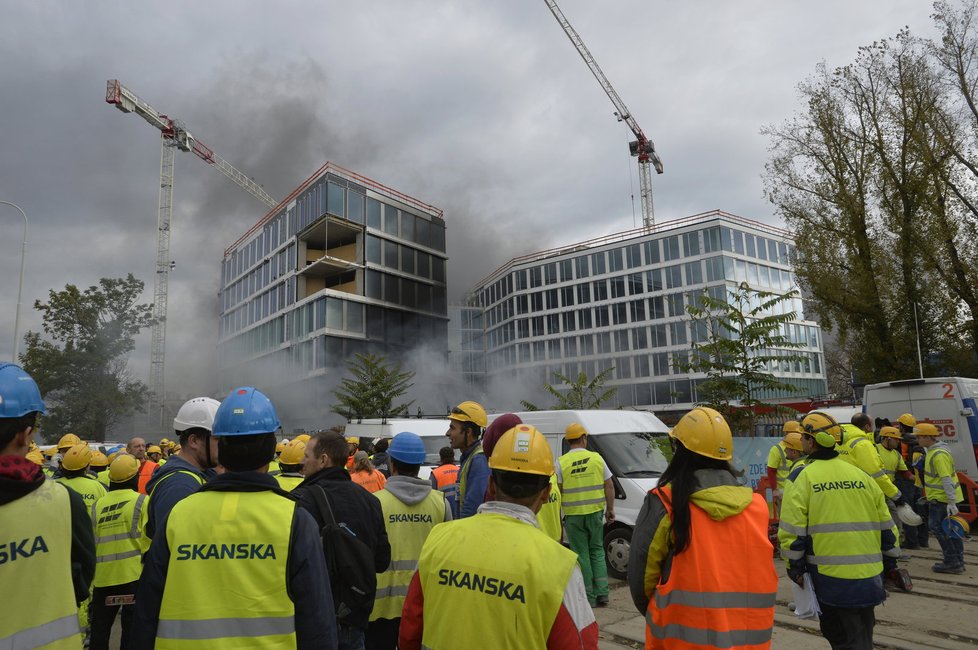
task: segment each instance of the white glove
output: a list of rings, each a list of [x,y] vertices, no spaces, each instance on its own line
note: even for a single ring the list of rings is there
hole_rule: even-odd
[[[949,517],[958,515],[959,511],[955,503],[947,503],[947,516]]]

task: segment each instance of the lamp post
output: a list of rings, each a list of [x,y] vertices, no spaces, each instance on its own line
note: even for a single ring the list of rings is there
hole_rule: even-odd
[[[22,249],[22,254],[15,316],[14,335],[13,362],[16,364],[19,352],[19,323],[23,282],[25,265],[28,230],[28,221],[27,216],[23,209],[11,202],[0,200],[0,204],[11,206],[19,211],[22,215],[24,219],[24,231]]]

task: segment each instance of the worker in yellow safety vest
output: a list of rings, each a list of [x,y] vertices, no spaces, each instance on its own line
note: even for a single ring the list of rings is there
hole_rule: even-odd
[[[548,496],[555,462],[545,437],[532,426],[521,424],[503,434],[495,446],[490,461],[490,500],[481,505],[476,516],[437,525],[425,541],[402,613],[398,646],[400,650],[467,648],[562,648],[597,649],[597,625],[591,608],[586,605],[586,594],[576,556],[538,529],[535,515]]]
[[[873,645],[874,609],[886,599],[882,576],[894,580],[900,551],[897,545],[897,533],[880,487],[856,466],[840,459],[837,444],[842,438],[842,426],[829,414],[813,410],[802,419],[804,449],[808,454],[808,464],[788,476],[792,484],[785,492],[778,534],[782,556],[788,560],[787,576],[801,587],[808,573],[821,612],[819,623],[821,632],[833,648],[871,649]]]
[[[963,501],[963,494],[954,464],[953,456],[946,443],[937,441],[940,432],[936,426],[927,422],[918,422],[914,429],[914,433],[920,443],[926,450],[923,475],[925,495],[929,506],[928,521],[930,531],[937,539],[943,553],[943,560],[931,566],[934,572],[952,574],[960,574],[965,573],[963,539],[947,534],[942,525],[945,519],[959,514],[957,503]]]
[[[95,567],[95,547],[91,521],[81,498],[77,493],[54,481],[47,480],[40,467],[26,458],[39,414],[46,415],[46,409],[37,386],[29,374],[14,364],[0,363],[0,528],[3,553],[0,557],[0,585],[3,589],[3,613],[0,617],[0,648],[81,649],[82,640],[78,617],[78,604],[87,598]]]
[[[792,461],[789,457],[788,450],[789,448],[786,443],[787,437],[790,433],[801,433],[800,424],[795,420],[790,420],[783,425],[784,438],[769,450],[767,461],[767,474],[770,484],[775,487],[774,497],[779,500],[784,487],[784,483],[788,475]]]
[[[222,650],[243,647],[278,649],[336,647],[337,639],[328,574],[318,528],[311,516],[281,492],[275,479],[265,474],[274,453],[279,420],[270,399],[253,387],[236,388],[224,399],[213,418],[212,435],[218,439],[218,461],[227,470],[175,504],[166,520],[164,531],[157,533],[149,550],[137,590],[134,648]]]
[[[107,490],[101,483],[89,474],[88,470],[93,453],[90,447],[85,443],[80,443],[67,451],[62,461],[62,474],[56,480],[79,494],[82,498],[87,508],[91,508],[97,500],[106,494]]]
[[[450,425],[446,433],[451,447],[460,451],[460,469],[458,474],[456,491],[454,495],[447,493],[452,503],[453,515],[457,519],[473,516],[485,499],[489,475],[489,466],[480,441],[488,420],[486,412],[482,405],[473,401],[465,401],[453,408],[448,417]]]
[[[608,588],[607,567],[604,546],[604,526],[615,522],[614,503],[615,493],[610,469],[598,453],[587,449],[588,431],[579,423],[573,423],[565,429],[565,439],[570,450],[559,458],[556,472],[561,494],[565,528],[570,548],[578,555],[589,603],[593,606],[603,607],[608,605]]]
[[[275,478],[284,491],[290,492],[304,480],[304,476],[302,473],[302,466],[305,453],[306,444],[302,441],[288,443],[279,457],[279,464],[281,471]]]
[[[432,487],[429,481],[418,478],[418,473],[426,458],[426,450],[420,437],[412,432],[400,432],[394,437],[386,451],[391,475],[384,488],[373,494],[381,501],[385,527],[391,548],[391,560],[388,569],[377,576],[377,590],[365,637],[365,647],[374,650],[396,650],[402,611],[409,585],[417,567],[423,544],[434,526],[452,519],[451,509],[442,492]]]
[[[92,516],[96,537],[97,556],[91,607],[92,617],[90,650],[108,650],[112,628],[117,615],[121,612],[121,649],[131,649],[132,622],[136,588],[142,568],[142,556],[149,547],[150,539],[143,534],[148,512],[145,495],[138,493],[138,477],[139,463],[132,455],[119,455],[109,467],[110,491],[92,506]]]
[[[890,500],[898,507],[907,501],[884,469],[880,455],[874,440],[873,418],[864,413],[857,413],[852,416],[851,423],[840,425],[843,430],[843,436],[836,449],[841,459],[861,469],[874,480],[883,492],[885,497]]]

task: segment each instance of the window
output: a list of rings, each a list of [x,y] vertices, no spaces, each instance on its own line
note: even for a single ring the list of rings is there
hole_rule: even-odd
[[[626,352],[630,350],[628,330],[618,330],[614,332],[615,352]]]
[[[762,260],[767,260],[767,240],[764,238],[758,236],[756,239],[757,251],[757,257]]]
[[[575,292],[573,286],[567,286],[560,289],[561,297],[561,302],[563,307],[569,307],[574,306],[575,302],[574,298]]]
[[[746,254],[751,257],[756,257],[755,237],[750,234],[745,234],[746,244]]]
[[[636,377],[649,377],[649,356],[644,354],[633,358],[635,374]]]
[[[720,227],[712,227],[703,231],[704,252],[709,253],[714,252],[718,252],[721,250],[720,239]]]
[[[651,360],[652,372],[654,376],[670,375],[670,371],[668,359],[668,353],[664,352],[659,352],[650,354]]]
[[[663,289],[662,274],[661,269],[654,269],[646,272],[646,278],[648,290],[650,292],[660,291]]]
[[[560,319],[559,314],[551,314],[546,316],[547,329],[547,333],[552,335],[560,333]]]
[[[635,268],[642,265],[641,252],[641,246],[638,244],[633,244],[626,247],[625,250],[626,263],[628,268]]]
[[[620,379],[631,378],[631,371],[630,358],[626,357],[620,357],[615,360],[617,374],[616,378]]]
[[[591,256],[591,265],[594,276],[606,273],[605,258],[605,254],[602,250],[602,252],[593,253]]]
[[[430,268],[431,264],[431,256],[430,254],[417,251],[417,275],[426,278],[431,278],[431,272]]]
[[[665,316],[664,298],[661,296],[649,298],[648,304],[649,306],[649,318],[652,320],[664,318]]]
[[[524,318],[517,320],[517,336],[521,339],[529,337],[529,320]]]
[[[700,253],[699,238],[699,231],[687,233],[682,235],[686,257],[697,255]]]
[[[686,263],[685,267],[687,284],[691,285],[703,283],[702,266],[700,261],[692,262]]]
[[[515,281],[515,285],[517,290],[523,290],[527,289],[527,285],[526,270],[519,270],[514,272]]]
[[[327,183],[327,195],[328,199],[327,206],[327,210],[332,214],[339,216],[345,216],[344,203],[345,188],[339,186],[333,183]]]
[[[543,310],[543,292],[541,291],[530,294],[531,310],[534,312],[538,312]]]
[[[398,246],[396,243],[385,240],[383,244],[384,252],[384,266],[394,269],[398,269]]]
[[[679,235],[667,237],[662,240],[663,250],[663,259],[667,261],[679,259],[681,256],[680,250]]]
[[[670,289],[682,287],[682,265],[675,265],[663,269],[665,277],[666,288]]]
[[[666,296],[666,300],[668,308],[668,313],[669,317],[682,316],[685,314],[683,298],[683,293],[674,293]]]
[[[589,276],[588,256],[581,256],[576,258],[575,259],[575,263],[577,275],[578,278],[585,278]]]
[[[632,273],[627,277],[628,293],[630,295],[637,295],[644,292],[644,287],[643,278],[641,273]]]
[[[542,336],[545,334],[544,329],[544,318],[541,316],[537,316],[530,319],[531,321],[531,329],[533,336]]]
[[[535,288],[542,286],[542,273],[540,267],[535,267],[530,269],[529,268],[530,280],[530,287]]]
[[[658,239],[644,242],[645,260],[645,264],[654,264],[660,262],[659,243]]]
[[[573,279],[572,268],[572,260],[564,260],[559,263],[559,277],[561,282],[565,282],[569,281]]]
[[[587,283],[577,284],[577,302],[580,304],[586,304],[590,302],[591,296],[590,288],[590,284]]]
[[[546,306],[547,309],[555,309],[559,308],[558,301],[558,293],[556,289],[545,290]]]
[[[381,203],[375,199],[367,197],[366,201],[367,215],[367,226],[376,229],[381,229]]]
[[[577,338],[573,336],[570,337],[566,337],[563,339],[564,357],[577,357]]]
[[[615,325],[618,325],[627,323],[627,303],[621,302],[623,303],[617,303],[612,305],[613,321]]]
[[[633,322],[641,322],[645,320],[645,302],[642,300],[636,300],[628,303],[631,320]]]
[[[347,218],[352,221],[361,225],[364,221],[364,206],[365,198],[363,195],[350,191],[347,196],[348,205],[347,208]]]
[[[526,294],[516,296],[516,304],[517,314],[524,314],[528,313],[528,298]]]
[[[590,356],[594,354],[594,347],[593,336],[589,334],[579,336],[580,350],[580,356],[585,357]]]
[[[573,332],[576,328],[575,315],[575,311],[569,311],[561,313],[563,327],[562,328],[564,332]]]
[[[612,353],[610,332],[600,332],[595,335],[597,352],[599,354]]]
[[[545,284],[554,284],[557,280],[557,272],[556,263],[549,263],[544,265],[544,280]]]
[[[619,298],[625,296],[625,277],[620,276],[610,278],[611,292],[611,298]]]
[[[772,262],[780,262],[778,255],[779,255],[778,245],[776,241],[772,240],[767,240],[768,254],[768,260]]]
[[[666,325],[662,324],[663,325],[654,325],[649,328],[649,348],[653,348],[664,347],[668,345],[666,335]]]
[[[735,230],[733,233],[733,247],[734,251],[738,254],[744,254],[745,249],[744,244],[744,233]]]
[[[400,248],[401,258],[401,271],[414,275],[416,266],[415,264],[416,256],[415,250],[402,245]]]
[[[398,225],[399,221],[397,209],[385,204],[384,209],[384,224],[383,231],[393,235],[398,235]]]
[[[608,252],[608,257],[609,271],[614,272],[623,270],[623,257],[621,249],[614,249]]]
[[[582,310],[578,310],[578,321],[581,329],[590,329],[593,327],[592,322],[592,309],[584,309]]]
[[[647,328],[643,327],[632,329],[632,335],[633,349],[638,350],[645,350],[648,346],[648,337]]]
[[[603,279],[592,282],[592,293],[595,301],[600,301],[607,300],[608,296],[607,289],[607,281]]]
[[[721,281],[725,279],[724,272],[723,257],[718,256],[705,260],[707,282]]]
[[[367,262],[371,263],[380,264],[381,262],[381,240],[373,235],[368,235],[366,239],[366,252]]]
[[[607,306],[601,306],[594,309],[595,326],[599,328],[609,326],[609,315]]]

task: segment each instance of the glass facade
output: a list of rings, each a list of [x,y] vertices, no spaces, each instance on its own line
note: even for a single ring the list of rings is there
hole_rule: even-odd
[[[441,211],[353,173],[328,164],[294,193],[294,199],[283,205],[226,252],[222,265],[218,357],[225,389],[255,374],[278,373],[289,379],[339,366],[356,352],[372,352],[393,356],[422,342],[447,350],[447,320],[445,226]]]
[[[470,304],[483,305],[483,343],[486,373],[490,378],[512,373],[536,383],[552,382],[555,371],[572,377],[583,371],[591,377],[608,368],[613,369],[608,385],[618,386],[618,406],[661,409],[687,407],[697,399],[697,386],[704,378],[679,370],[687,360],[691,343],[705,340],[705,332],[694,326],[685,308],[696,304],[704,291],[717,298],[725,298],[727,290],[746,282],[754,288],[783,294],[797,287],[790,264],[793,246],[788,234],[766,225],[716,212],[662,224],[652,233],[633,232],[617,238],[610,237],[567,247],[565,252],[548,251],[546,259],[522,260],[499,269],[471,293]],[[800,389],[794,396],[822,396],[826,390],[819,325],[805,319],[803,302],[797,297],[778,306],[782,313],[794,312],[797,318],[783,331],[787,338],[804,346],[793,353],[803,358],[772,363],[769,371]],[[762,395],[763,399],[782,398],[790,395]]]

